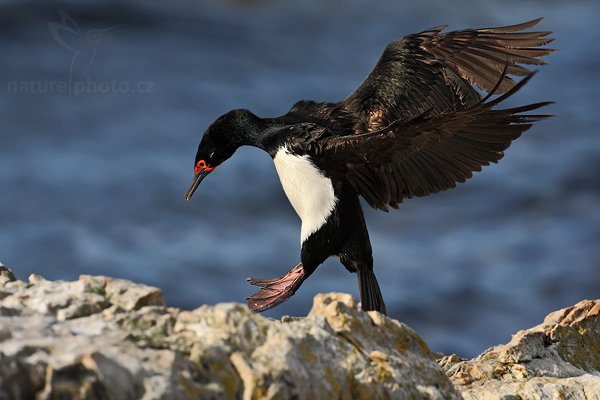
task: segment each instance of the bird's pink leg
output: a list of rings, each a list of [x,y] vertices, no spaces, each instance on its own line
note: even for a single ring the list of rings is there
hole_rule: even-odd
[[[306,273],[301,262],[282,277],[274,279],[257,279],[249,278],[247,281],[251,284],[261,288],[257,293],[247,298],[249,308],[255,312],[261,312],[277,306],[291,297],[301,285],[306,277]]]

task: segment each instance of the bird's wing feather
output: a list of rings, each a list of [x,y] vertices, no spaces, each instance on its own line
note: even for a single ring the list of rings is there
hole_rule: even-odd
[[[515,83],[509,76],[525,76],[533,72],[523,65],[539,65],[547,63],[539,59],[554,50],[540,47],[553,41],[548,32],[521,32],[540,23],[542,18],[516,25],[494,28],[472,29],[442,33],[446,26],[432,28],[419,33],[403,37],[389,44],[373,70],[363,83],[342,103],[343,107],[356,114],[363,123],[357,125],[356,133],[375,131],[399,119],[411,119],[427,111],[434,114],[458,110],[473,106],[480,100],[480,95],[471,85],[476,85],[484,91],[489,92],[501,78],[497,93],[503,93],[514,87]],[[507,74],[500,78],[502,70],[507,65]]]
[[[547,116],[543,115],[522,114],[536,109],[549,103],[538,103],[514,108],[498,109],[493,108],[516,92],[530,79],[531,74],[516,84],[503,95],[493,100],[489,100],[494,91],[484,99],[465,109],[439,114],[427,112],[408,120],[398,120],[380,130],[362,134],[350,134],[343,136],[323,135],[320,131],[317,140],[303,140],[295,144],[311,155],[317,165],[349,184],[375,208],[386,210],[388,205],[396,208],[403,199],[415,196],[423,196],[454,187],[457,182],[463,182],[483,166],[501,159],[505,149],[537,120]],[[503,83],[506,70],[499,77],[498,88]]]

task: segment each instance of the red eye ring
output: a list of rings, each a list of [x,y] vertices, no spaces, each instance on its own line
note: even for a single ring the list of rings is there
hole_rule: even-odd
[[[209,172],[213,170],[215,168],[208,167],[205,161],[203,160],[199,160],[201,161],[198,161],[194,169],[194,171],[196,175],[200,173],[202,170],[206,170]]]

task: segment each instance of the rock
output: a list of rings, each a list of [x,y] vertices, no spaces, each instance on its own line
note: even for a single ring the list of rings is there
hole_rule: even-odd
[[[600,399],[600,300],[593,301],[585,300],[571,307],[551,313],[545,319],[543,323],[535,327],[516,333],[508,344],[494,347],[472,360],[466,360],[455,357],[443,357],[438,361],[465,398],[470,400],[489,399]]]
[[[285,322],[270,320],[251,312],[242,304],[221,304],[185,311],[164,306],[160,290],[128,281],[98,276],[82,276],[76,282],[50,281],[34,274],[27,283],[14,281],[4,286],[0,306],[5,310],[0,319],[0,399],[17,398],[155,399],[288,398],[400,398],[459,399],[460,395],[435,361],[426,344],[407,326],[376,313],[363,313],[349,295],[335,294],[317,296],[310,314],[305,318],[286,318]]]
[[[316,295],[312,309],[306,319],[268,325],[264,337],[258,340],[262,343],[254,349],[241,348],[229,357],[244,383],[244,399],[257,398],[350,398],[460,398],[439,367],[433,362],[433,358],[426,344],[407,326],[387,318],[376,312],[364,313],[348,294]]]
[[[27,282],[17,281],[8,268],[0,265],[0,400],[28,398],[143,399],[239,399],[336,398],[345,399],[390,398],[425,399],[543,399],[550,398],[597,399],[600,392],[600,301],[587,301],[549,315],[541,325],[515,334],[510,343],[490,349],[472,360],[432,354],[422,339],[406,325],[375,312],[363,312],[348,294],[317,295],[308,317],[271,320],[250,312],[245,305],[232,303],[203,306],[191,311],[165,307],[160,289],[119,279],[84,275],[76,282],[50,281],[33,274]]]
[[[2,286],[9,282],[12,282],[16,280],[16,279],[11,269],[7,267],[3,264],[0,261],[0,285]]]
[[[101,276],[97,277],[92,277],[85,275],[79,278],[86,281],[101,280],[104,284],[104,288],[107,298],[111,303],[122,307],[126,310],[135,310],[145,306],[154,305],[164,305],[164,301],[162,293],[160,289],[140,284],[136,284],[126,280],[118,279],[113,279]]]

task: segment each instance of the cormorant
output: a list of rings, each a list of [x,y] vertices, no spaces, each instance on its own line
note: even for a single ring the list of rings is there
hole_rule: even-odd
[[[284,190],[291,204],[301,219],[301,262],[279,279],[249,279],[249,283],[260,287],[260,291],[247,299],[250,310],[263,311],[277,305],[291,297],[306,279],[330,256],[337,256],[349,272],[357,272],[362,308],[386,313],[385,305],[373,268],[372,250],[359,199],[363,197],[370,206],[385,211],[390,207],[397,208],[404,199],[424,196],[454,187],[459,182],[464,182],[483,166],[502,159],[504,150],[536,121],[548,116],[528,113],[550,103],[544,102],[509,108],[496,108],[524,86],[534,72],[523,65],[541,65],[547,63],[539,59],[554,50],[543,47],[552,41],[548,36],[551,32],[523,32],[539,23],[542,18],[512,26],[443,32],[446,26],[435,27],[391,42],[368,77],[349,97],[339,103],[298,102],[284,115],[274,118],[260,118],[246,110],[233,110],[218,118],[204,133],[195,156],[193,183],[184,197],[189,201],[202,180],[244,145],[258,147],[271,155]],[[510,76],[525,77],[516,83]]]

